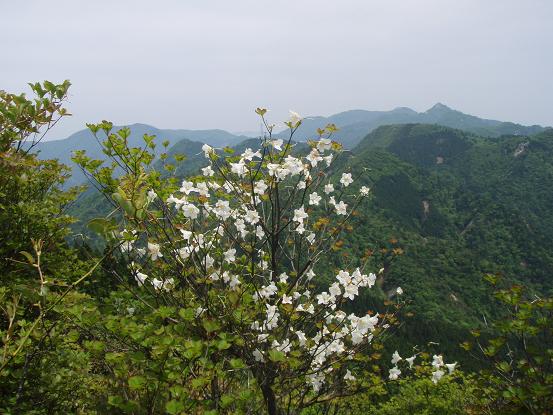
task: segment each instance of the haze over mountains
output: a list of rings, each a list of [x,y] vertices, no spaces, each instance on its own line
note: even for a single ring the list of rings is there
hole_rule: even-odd
[[[493,137],[504,135],[531,135],[544,131],[544,127],[536,125],[526,126],[509,122],[483,119],[472,115],[465,114],[438,103],[428,110],[420,113],[404,106],[388,111],[351,110],[325,117],[317,116],[307,117],[295,133],[294,140],[304,141],[315,136],[317,129],[333,123],[340,128],[335,139],[351,150],[369,133],[379,126],[392,124],[419,123],[436,124],[459,129],[482,136]],[[132,146],[139,146],[143,144],[142,138],[144,134],[156,135],[160,144],[162,140],[168,140],[172,146],[183,140],[206,143],[215,147],[234,146],[251,137],[236,135],[226,131],[217,129],[207,130],[160,129],[150,125],[137,123],[130,125],[131,131],[128,143]],[[37,146],[40,159],[57,159],[74,168],[71,158],[73,152],[77,150],[85,150],[89,156],[101,159],[105,158],[98,143],[88,129],[83,129],[64,139],[44,141]],[[73,174],[67,185],[75,185],[83,182],[86,177],[77,169],[73,169]],[[288,135],[288,131],[282,131],[275,136],[285,137]]]

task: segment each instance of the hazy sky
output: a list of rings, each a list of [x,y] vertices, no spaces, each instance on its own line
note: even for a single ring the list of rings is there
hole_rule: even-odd
[[[354,108],[383,110],[405,105],[421,112],[439,101],[454,108],[480,116],[523,123],[553,125],[553,0],[342,0],[326,1],[252,0],[62,1],[0,0],[0,89],[16,92],[25,90],[26,82],[47,79],[52,81],[71,80],[73,85],[68,106],[74,116],[55,129],[57,139],[84,127],[84,123],[108,119],[120,124],[143,122],[162,128],[221,128],[234,131],[259,129],[253,108],[266,105],[275,121],[284,118],[289,108],[305,115],[326,115]]]

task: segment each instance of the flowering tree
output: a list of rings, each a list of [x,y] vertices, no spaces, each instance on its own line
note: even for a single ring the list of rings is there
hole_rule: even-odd
[[[337,176],[330,173],[342,146],[330,139],[336,128],[333,124],[319,130],[317,139],[295,147],[292,136],[303,120],[294,112],[286,123],[290,131],[288,139],[273,138],[273,127],[265,119],[266,109],[256,109],[268,132],[257,145],[235,156],[230,148],[222,152],[204,144],[205,165],[199,176],[180,181],[175,177],[165,178],[150,167],[155,159],[153,137],[144,136],[144,148],[127,148],[128,129],[113,130],[110,122],[88,126],[97,138],[105,132],[104,151],[113,161],[107,167],[79,152],[73,159],[101,186],[125,219],[121,228],[112,220],[94,220],[91,225],[119,249],[118,261],[127,264],[126,276],[112,266],[110,271],[126,285],[129,295],[125,319],[111,322],[112,332],[134,339],[137,350],[163,362],[152,366],[145,357],[140,364],[124,353],[112,350],[109,357],[123,374],[134,363],[125,399],[115,397],[109,402],[122,408],[140,408],[162,399],[169,413],[192,412],[202,409],[258,412],[261,405],[269,414],[296,413],[306,407],[363,391],[368,381],[355,375],[359,364],[367,359],[367,350],[385,333],[394,314],[353,314],[347,309],[361,291],[375,285],[376,276],[363,261],[355,269],[330,271],[321,262],[336,245],[351,215],[370,191],[366,186],[350,192],[354,178],[350,171]],[[397,379],[401,372],[398,366],[401,359],[396,352],[389,378]],[[331,285],[320,288],[318,276],[334,274]],[[441,357],[436,356],[437,380],[443,374]],[[114,178],[114,171],[124,172],[119,179]],[[175,168],[166,163],[167,171]]]

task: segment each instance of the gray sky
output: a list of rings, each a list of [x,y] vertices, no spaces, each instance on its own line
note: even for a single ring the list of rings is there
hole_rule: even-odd
[[[108,119],[118,124],[141,122],[164,128],[220,128],[234,131],[259,129],[254,107],[267,106],[274,121],[285,118],[290,108],[304,115],[327,115],[355,108],[383,110],[405,105],[421,112],[439,101],[456,109],[479,116],[530,124],[553,125],[553,0],[294,0],[254,0],[62,1],[0,0],[0,22],[3,34],[0,40],[0,88],[13,92],[25,90],[26,82],[47,79],[52,81],[71,80],[73,85],[68,106],[74,116],[55,129],[51,138],[61,138],[84,127],[84,123]]]

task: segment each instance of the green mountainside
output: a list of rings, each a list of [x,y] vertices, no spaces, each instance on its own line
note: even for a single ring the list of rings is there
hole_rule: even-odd
[[[386,274],[383,286],[385,292],[391,292],[399,285],[412,297],[417,323],[408,325],[412,339],[434,339],[453,348],[467,335],[463,331],[494,315],[496,311],[490,308],[484,273],[498,273],[512,281],[519,281],[542,294],[553,292],[553,254],[550,248],[553,238],[553,129],[530,137],[508,136],[497,138],[483,138],[457,130],[431,125],[409,124],[381,127],[369,134],[341,165],[357,173],[366,170],[360,184],[370,185],[373,190],[372,205],[360,212],[353,225],[355,230],[347,239],[350,254],[360,256],[364,248],[371,245],[376,248],[391,238],[396,239],[404,254],[397,257]]]

